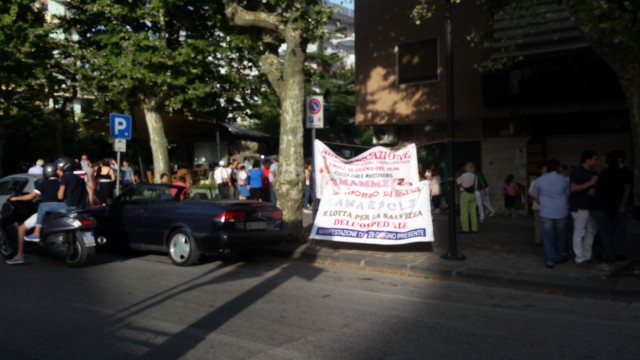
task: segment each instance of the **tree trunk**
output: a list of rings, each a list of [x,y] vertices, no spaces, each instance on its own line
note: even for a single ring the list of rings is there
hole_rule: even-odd
[[[626,4],[625,7],[615,5],[611,7],[604,1],[565,0],[564,3],[572,13],[586,40],[605,60],[615,71],[628,103],[633,153],[627,155],[627,160],[633,157],[633,166],[628,160],[626,164],[633,167],[635,188],[633,196],[635,205],[640,206],[640,176],[640,157],[637,153],[640,149],[640,69],[637,56],[639,48],[638,46],[637,5]],[[618,17],[614,22],[611,17]]]
[[[627,154],[627,165],[633,168],[635,184],[633,198],[634,196],[634,204],[640,206],[640,182],[640,102],[640,71],[629,74],[629,72],[623,75],[619,74],[619,78],[621,79],[621,84],[627,98],[629,110],[631,134],[633,142],[632,146],[633,152],[632,154]],[[633,158],[633,164],[629,164],[630,158]]]
[[[305,52],[301,45],[299,33],[288,32],[287,41],[287,50],[284,61],[280,96],[281,113],[278,174],[275,185],[279,206],[283,211],[284,228],[286,233],[295,240],[304,241],[307,235],[304,231],[302,224],[302,206],[304,191],[304,170],[303,147],[304,132],[303,123],[304,95],[304,77],[303,67],[305,59]]]
[[[279,164],[278,173],[274,184],[278,199],[278,205],[283,211],[284,229],[289,237],[298,240],[306,240],[306,235],[302,226],[302,204],[304,192],[303,147],[303,136],[304,82],[305,78],[303,69],[306,56],[306,41],[294,21],[288,21],[285,15],[258,11],[248,11],[239,5],[237,0],[225,0],[225,13],[235,25],[250,27],[256,27],[262,29],[263,43],[265,51],[260,60],[263,72],[279,97],[281,106],[279,156]],[[283,61],[279,57],[277,48],[273,46],[275,41],[280,45],[279,37],[283,38],[286,44],[286,51]]]
[[[149,133],[151,150],[152,151],[154,174],[154,181],[159,182],[161,174],[164,173],[170,174],[168,151],[168,142],[165,135],[164,126],[160,114],[154,101],[146,99],[142,101],[142,107],[145,115],[145,119]]]

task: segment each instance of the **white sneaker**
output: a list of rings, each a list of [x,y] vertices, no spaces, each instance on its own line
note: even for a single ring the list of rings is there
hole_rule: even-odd
[[[6,261],[7,264],[11,265],[20,264],[24,263],[24,257],[20,257],[16,256],[15,257]]]

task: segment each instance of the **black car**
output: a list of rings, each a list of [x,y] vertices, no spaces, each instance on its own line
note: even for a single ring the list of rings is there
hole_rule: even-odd
[[[111,205],[94,208],[90,210],[97,221],[95,235],[99,243],[105,242],[111,245],[124,245],[137,250],[166,252],[174,264],[181,266],[188,266],[196,263],[201,255],[233,252],[242,257],[251,256],[257,248],[267,245],[275,245],[283,240],[282,223],[282,211],[271,203],[241,200],[200,200],[196,197],[190,198],[187,189],[180,186],[164,184],[140,184],[129,188],[119,195]]]

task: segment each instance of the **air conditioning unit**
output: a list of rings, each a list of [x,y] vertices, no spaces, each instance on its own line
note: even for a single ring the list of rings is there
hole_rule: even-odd
[[[373,126],[373,145],[379,145],[392,146],[397,144],[398,142],[397,134],[397,130],[396,126],[388,125],[381,126]]]

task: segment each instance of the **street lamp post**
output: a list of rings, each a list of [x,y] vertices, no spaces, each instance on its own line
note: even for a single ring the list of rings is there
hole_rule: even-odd
[[[446,0],[446,18],[445,22],[446,48],[446,71],[447,105],[447,133],[448,141],[447,141],[449,184],[448,203],[449,247],[447,252],[440,257],[447,260],[464,260],[465,256],[458,252],[457,247],[457,228],[455,198],[454,157],[454,139],[455,131],[454,102],[454,93],[453,74],[454,70],[453,61],[452,32],[451,9],[451,0]]]

